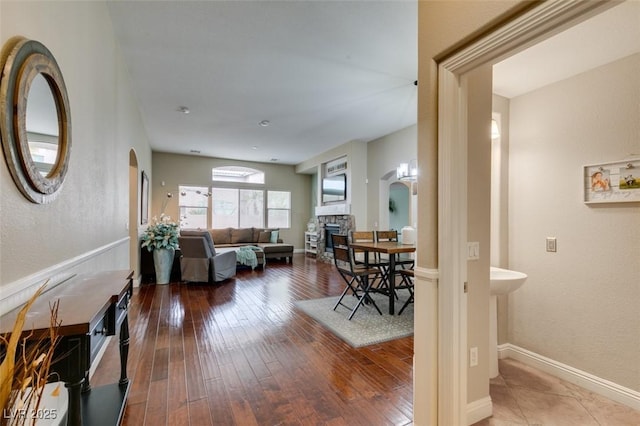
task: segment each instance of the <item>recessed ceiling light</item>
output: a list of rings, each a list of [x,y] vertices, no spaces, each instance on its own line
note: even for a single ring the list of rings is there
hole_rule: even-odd
[[[181,106],[177,108],[177,111],[182,113],[185,114],[189,114],[190,112],[189,108],[185,106]]]
[[[276,162],[280,159],[276,158],[271,158],[270,161],[272,162]]]
[[[270,121],[268,120],[263,120],[259,122],[259,126],[264,127],[268,127],[270,125]]]
[[[252,150],[258,150],[258,146],[252,146]]]
[[[192,149],[191,148],[190,153],[194,153],[199,154],[202,152],[199,150]]]

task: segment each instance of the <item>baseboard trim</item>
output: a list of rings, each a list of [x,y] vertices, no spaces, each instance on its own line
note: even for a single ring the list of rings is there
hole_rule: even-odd
[[[640,393],[607,380],[538,354],[512,344],[507,343],[498,346],[498,355],[500,359],[507,358],[511,358],[572,383],[580,386],[588,390],[606,397],[612,400],[630,407],[636,410],[640,410]]]
[[[1,287],[0,308],[0,315],[10,311],[21,305],[32,296],[36,289],[48,281],[48,289],[52,288],[66,281],[76,275],[74,269],[83,263],[115,248],[123,244],[129,244],[129,237],[125,237],[70,259],[64,261],[46,268],[10,283]]]
[[[493,412],[492,402],[490,396],[485,397],[467,404],[467,425],[473,424],[491,416],[492,416]]]

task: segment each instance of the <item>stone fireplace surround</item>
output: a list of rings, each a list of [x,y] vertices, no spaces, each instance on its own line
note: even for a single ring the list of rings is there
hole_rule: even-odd
[[[351,215],[320,215],[316,217],[318,221],[317,234],[317,252],[316,259],[328,263],[333,262],[333,252],[326,252],[326,238],[325,225],[330,224],[339,225],[339,233],[348,235],[349,231],[355,230],[355,216]]]

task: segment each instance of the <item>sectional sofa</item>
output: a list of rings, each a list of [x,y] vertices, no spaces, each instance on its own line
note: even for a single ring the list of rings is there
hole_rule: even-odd
[[[213,240],[216,252],[221,252],[234,250],[242,246],[255,246],[261,248],[256,253],[258,260],[258,265],[265,266],[267,259],[284,259],[288,262],[292,261],[294,246],[283,242],[279,235],[279,229],[259,228],[252,227],[250,228],[234,228],[212,229],[208,230]],[[189,232],[185,230],[180,232],[183,233]]]

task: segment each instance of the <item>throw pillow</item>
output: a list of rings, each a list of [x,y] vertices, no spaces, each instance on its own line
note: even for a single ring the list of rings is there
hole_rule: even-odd
[[[272,232],[270,231],[263,231],[259,233],[258,243],[269,243],[271,239],[271,236]]]
[[[270,243],[276,243],[278,242],[279,230],[273,230],[272,232],[271,230]]]

